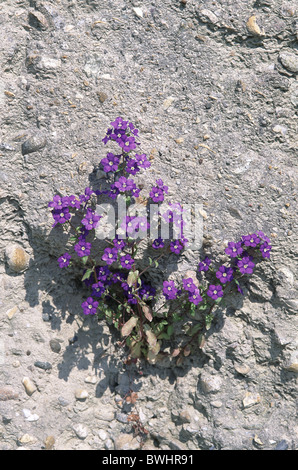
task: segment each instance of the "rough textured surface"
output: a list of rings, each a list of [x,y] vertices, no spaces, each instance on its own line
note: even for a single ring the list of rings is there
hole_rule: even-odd
[[[297,114],[298,99],[297,6],[295,1],[259,0],[238,1],[118,0],[99,2],[91,0],[8,0],[0,1],[0,162],[0,449],[130,449],[141,448],[180,449],[298,449],[298,431],[296,418],[297,380]],[[203,249],[198,253],[186,252],[177,269],[192,269],[200,255],[222,253],[225,242],[255,230],[264,230],[273,240],[272,260],[257,269],[241,298],[235,297],[224,311],[218,311],[217,320],[202,351],[196,357],[187,357],[180,367],[168,364],[137,367],[122,364],[123,354],[109,328],[93,319],[82,319],[80,306],[84,293],[73,280],[61,275],[56,260],[64,244],[63,233],[53,233],[47,204],[54,194],[78,194],[89,184],[100,186],[98,165],[106,150],[100,141],[111,121],[120,114],[138,126],[143,151],[151,156],[153,164],[143,181],[146,190],[158,176],[168,183],[173,202],[202,203],[205,211]],[[7,255],[16,244],[22,251],[22,268],[12,271]],[[132,391],[138,394],[134,404],[124,397]],[[148,431],[143,443],[142,427]]]

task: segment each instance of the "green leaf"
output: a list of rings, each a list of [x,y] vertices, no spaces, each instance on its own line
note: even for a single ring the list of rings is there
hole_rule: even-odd
[[[83,281],[90,278],[91,275],[93,271],[93,269],[87,269],[82,278],[82,282]]]
[[[84,265],[86,264],[88,260],[88,256],[85,256],[81,258],[82,261]]]
[[[191,328],[190,333],[189,331],[190,336],[194,336],[197,332],[201,330],[202,326],[202,325],[198,323],[199,324],[197,324]]]
[[[206,315],[205,320],[206,331],[207,330],[209,330],[211,326],[213,318],[213,316],[211,315]]]
[[[174,330],[174,326],[173,325],[169,325],[167,329],[167,334],[169,337],[173,334]]]

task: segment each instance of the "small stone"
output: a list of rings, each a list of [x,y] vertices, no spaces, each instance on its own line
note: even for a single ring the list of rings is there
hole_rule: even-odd
[[[264,33],[260,28],[257,23],[256,18],[253,14],[248,20],[246,25],[249,32],[254,35],[257,36],[264,36]]]
[[[111,405],[105,404],[107,405],[102,405],[101,409],[97,410],[95,413],[95,417],[100,420],[110,422],[114,420],[115,416],[115,410],[113,406]]]
[[[286,440],[282,440],[279,442],[278,443],[274,449],[275,450],[287,450],[288,448],[288,442],[287,444]]]
[[[138,16],[139,18],[143,18],[144,14],[143,10],[142,9],[138,7],[134,7],[133,10],[137,17]]]
[[[23,409],[23,413],[24,417],[26,420],[26,421],[30,422],[34,422],[39,420],[39,416],[36,414],[32,414],[30,410],[26,409]]]
[[[55,438],[52,436],[47,436],[44,443],[45,446],[45,450],[52,450],[54,446],[55,442]]]
[[[128,422],[128,418],[127,414],[120,412],[116,412],[115,419],[118,421],[122,423],[126,423]]]
[[[20,444],[25,445],[31,445],[36,443],[37,441],[37,439],[33,436],[28,434],[24,434],[18,441]]]
[[[216,400],[211,402],[210,401],[211,406],[213,406],[215,408],[220,408],[224,405],[223,404],[220,400]]]
[[[16,306],[12,308],[5,313],[10,321],[18,310],[18,307]]]
[[[116,438],[114,442],[115,448],[115,450],[136,450],[140,448],[140,442],[135,438],[134,438],[132,434],[121,434],[120,436]]]
[[[293,372],[298,373],[298,351],[293,351],[295,352],[292,352],[291,356],[288,362],[285,366],[284,369],[290,372]]]
[[[0,401],[3,401],[14,400],[18,398],[18,395],[12,388],[4,386],[5,387],[0,387]]]
[[[288,70],[294,73],[297,73],[298,71],[298,55],[295,54],[290,52],[281,52],[279,55],[279,59],[283,66]]]
[[[91,376],[87,376],[85,379],[85,381],[86,383],[95,384],[97,383],[97,377],[94,375],[89,375]]]
[[[260,403],[261,398],[259,394],[257,393],[255,393],[247,392],[243,400],[243,404],[244,408],[248,408],[257,404]]]
[[[52,369],[52,365],[49,362],[37,361],[33,364],[37,367],[44,370],[48,370]]]
[[[105,441],[108,437],[108,435],[106,431],[102,429],[101,429],[98,431],[98,435],[101,440]]]
[[[73,426],[74,433],[75,432],[78,438],[83,440],[87,438],[88,434],[88,428],[82,424],[80,423],[79,423]]]
[[[103,103],[108,97],[109,96],[105,93],[101,91],[100,91],[96,93],[98,94],[97,95],[100,102]]]
[[[180,420],[184,423],[191,423],[191,415],[189,411],[190,410],[184,410],[180,412],[179,415]]]
[[[75,398],[78,400],[85,400],[87,399],[89,395],[87,390],[81,389],[77,389],[75,392]]]
[[[49,25],[45,17],[41,12],[35,11],[29,11],[28,18],[29,20],[29,24],[34,27],[44,30],[48,29]]]
[[[26,155],[40,150],[44,148],[46,146],[47,142],[45,137],[37,134],[31,137],[25,141],[22,145],[22,155]]]
[[[204,393],[208,394],[211,393],[215,393],[219,391],[220,391],[222,385],[222,381],[220,377],[207,374],[208,373],[202,373],[200,379],[200,384]]]
[[[8,245],[6,248],[6,255],[7,263],[12,271],[20,273],[24,271],[28,268],[29,264],[29,257],[25,250],[19,245],[17,244],[11,244],[13,245]]]
[[[28,377],[24,377],[22,381],[22,383],[24,386],[26,393],[30,396],[37,390],[35,386],[32,381]]]
[[[250,367],[246,365],[236,364],[235,363],[234,367],[237,373],[238,373],[245,376],[246,375],[250,372]]]
[[[275,125],[272,129],[276,134],[280,134],[284,136],[286,135],[288,130],[287,127],[279,125]]]
[[[199,11],[199,13],[200,19],[204,22],[208,23],[215,24],[219,21],[219,18],[211,11],[207,9],[203,9]]]
[[[51,339],[49,345],[50,343],[50,347],[52,351],[56,353],[60,353],[61,349],[61,345],[60,342],[56,339]]]
[[[256,434],[253,439],[253,442],[258,446],[263,446],[264,444]]]
[[[171,97],[166,98],[163,103],[163,109],[167,110],[172,104],[174,102],[175,98],[170,96]]]
[[[71,403],[68,400],[63,397],[59,397],[58,400],[59,404],[64,407],[68,406]]]

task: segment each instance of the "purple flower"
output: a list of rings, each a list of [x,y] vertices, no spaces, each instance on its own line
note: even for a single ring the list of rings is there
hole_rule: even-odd
[[[208,291],[207,290],[207,295],[213,299],[214,300],[216,300],[218,298],[223,296],[223,293],[222,286],[218,285],[210,285]]]
[[[106,194],[113,199],[116,199],[117,197],[120,193],[119,189],[115,186],[115,183],[112,183],[110,186],[110,191]]]
[[[253,269],[255,265],[252,261],[254,259],[250,256],[245,256],[240,260],[238,260],[237,265],[239,269],[242,274],[251,274],[253,273]]]
[[[113,241],[114,247],[118,249],[116,250],[121,250],[126,246],[126,242],[124,240],[120,239],[119,240],[117,236]]]
[[[93,193],[94,192],[90,189],[92,188],[86,187],[83,195],[80,195],[79,198],[81,203],[88,202],[86,201],[90,200],[90,198]]]
[[[69,196],[68,206],[76,209],[79,209],[81,204],[79,200],[73,195]]]
[[[244,295],[244,293],[242,289],[238,283],[237,284],[237,288],[238,292],[242,295]]]
[[[71,214],[69,213],[69,209],[66,207],[65,207],[61,210],[54,210],[52,213],[53,217],[55,221],[55,225],[58,223],[63,224],[71,218]]]
[[[99,281],[99,282],[96,283],[92,285],[92,295],[96,297],[101,297],[103,293],[104,293],[106,288],[103,283]]]
[[[194,292],[197,288],[192,278],[186,278],[188,279],[183,279],[183,288],[188,291],[190,292]]]
[[[242,236],[242,241],[243,241],[245,246],[247,246],[256,247],[259,242],[260,244],[260,238],[255,234],[248,234],[250,235]]]
[[[91,247],[91,243],[87,242],[83,239],[81,239],[74,247],[74,248],[76,252],[79,257],[89,256],[90,255]]]
[[[111,153],[108,153],[106,158],[103,158],[101,161],[102,166],[103,164],[103,171],[107,173],[110,172],[114,172],[118,170],[118,167],[120,160],[119,156],[117,156]]]
[[[266,241],[260,246],[260,250],[261,252],[263,257],[266,258],[270,258],[270,252],[272,248],[272,246]]]
[[[256,232],[256,235],[263,240],[270,244],[271,242],[269,238],[261,231],[257,231],[259,232]]]
[[[82,306],[84,314],[87,315],[92,315],[96,314],[96,311],[99,304],[99,302],[95,301],[92,297],[88,297],[85,302],[83,302],[81,306]]]
[[[196,305],[203,300],[203,299],[200,294],[200,292],[198,288],[194,289],[196,290],[190,292],[189,295],[189,301],[194,304]]]
[[[122,267],[128,269],[130,269],[134,263],[134,261],[129,254],[127,254],[125,255],[120,257],[120,262]]]
[[[106,281],[111,274],[111,272],[108,267],[109,266],[101,266],[96,268],[96,275],[98,280],[102,281]]]
[[[113,129],[109,128],[111,129],[108,129],[106,135],[102,140],[102,141],[106,146],[106,144],[110,139],[111,141],[111,136]]]
[[[155,296],[156,292],[156,289],[150,285],[149,284],[145,284],[142,280],[142,284],[141,287],[138,292],[140,297],[143,299],[141,300],[147,300],[151,299]]]
[[[113,129],[121,129],[125,130],[127,127],[128,121],[124,121],[121,117],[117,117],[114,122],[109,123],[115,128]]]
[[[170,243],[170,249],[173,253],[178,254],[183,250],[184,246],[184,245],[181,240],[175,240],[171,242]]]
[[[207,272],[209,268],[209,266],[211,262],[211,260],[206,256],[204,260],[199,263],[198,269],[199,271],[203,271]]]
[[[153,187],[150,192],[149,195],[153,201],[154,202],[162,202],[164,199],[164,192],[158,187]]]
[[[160,179],[156,180],[156,185],[164,192],[168,193],[168,186],[164,185],[163,181],[161,180],[163,179]]]
[[[136,173],[140,171],[140,169],[136,160],[131,159],[131,160],[128,161],[126,167],[126,172],[130,174],[135,175]]]
[[[110,137],[111,137],[111,139],[116,141],[118,143],[120,139],[121,139],[123,135],[126,135],[126,131],[123,129],[116,129],[115,128],[114,133],[112,133]]]
[[[71,257],[72,256],[67,253],[66,253],[58,258],[59,267],[62,268],[67,267],[70,263]]]
[[[174,281],[164,281],[163,284],[163,293],[167,300],[168,299],[175,299],[178,291],[175,286]]]
[[[118,251],[117,248],[105,248],[104,253],[102,257],[102,260],[106,262],[109,266],[110,265],[117,260],[118,255]]]
[[[139,167],[146,169],[150,167],[151,165],[150,161],[147,158],[146,154],[144,154],[138,155],[140,154],[135,154],[135,158]]]
[[[233,268],[222,266],[221,265],[216,273],[216,276],[222,284],[223,283],[230,282],[233,278]]]
[[[58,196],[60,195],[56,195],[52,198],[54,199],[48,203],[48,207],[50,207],[54,209],[55,210],[61,210],[66,207],[68,207],[69,202],[69,198],[68,196],[62,197]]]
[[[155,239],[152,244],[152,248],[156,249],[163,248],[164,246],[164,242],[160,237],[156,239]]]
[[[136,198],[138,198],[140,193],[141,189],[136,187],[136,185],[134,185],[134,186],[131,190],[131,194]]]
[[[127,177],[121,176],[118,181],[114,183],[114,186],[121,192],[129,191],[133,189],[135,186],[134,180],[130,179],[125,178]]]
[[[123,150],[123,151],[127,153],[136,148],[135,137],[131,136],[127,136],[126,134],[123,134],[121,138],[122,139],[118,139],[118,143],[119,145]]]
[[[243,252],[243,249],[240,242],[234,243],[236,242],[230,242],[229,241],[228,246],[225,250],[225,253],[229,255],[229,256],[233,258],[238,256],[239,255]]]
[[[85,227],[87,230],[91,230],[95,228],[96,227],[99,220],[100,220],[101,216],[94,214],[96,213],[89,208],[88,208],[86,213],[85,218],[83,218],[81,222]]]

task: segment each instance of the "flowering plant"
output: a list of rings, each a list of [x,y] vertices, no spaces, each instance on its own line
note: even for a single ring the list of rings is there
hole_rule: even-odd
[[[132,154],[141,143],[137,143],[138,131],[133,124],[118,117],[111,125],[102,141],[105,145],[113,141],[122,151],[117,155],[111,152],[99,163],[110,182],[107,190],[94,190],[87,187],[82,195],[65,196],[55,195],[49,204],[54,221],[53,227],[62,226],[68,233],[72,248],[58,257],[58,265],[63,269],[78,265],[82,270],[82,281],[89,291],[86,298],[82,303],[82,314],[95,315],[113,325],[122,335],[122,343],[128,345],[132,361],[145,356],[151,364],[167,354],[180,360],[189,354],[195,344],[202,346],[206,331],[210,328],[214,315],[214,309],[228,291],[234,290],[243,295],[242,282],[246,275],[251,275],[257,262],[270,258],[271,243],[268,237],[261,232],[245,235],[237,242],[229,242],[225,251],[228,261],[216,267],[210,258],[206,257],[198,263],[197,271],[188,272],[180,282],[173,280],[164,280],[162,286],[155,286],[148,275],[150,269],[158,269],[160,258],[178,255],[187,247],[188,241],[184,233],[183,207],[179,204],[170,204],[167,211],[161,212],[159,207],[168,193],[168,188],[161,179],[157,179],[147,198],[140,197],[141,190],[132,177],[151,166],[146,154]],[[140,215],[127,215],[127,211],[115,223],[113,235],[103,237],[103,246],[99,239],[99,229],[103,223],[103,233],[107,234],[104,224],[104,215],[99,212],[97,203],[103,198],[113,202],[122,197],[125,201],[126,208],[139,201],[147,210]],[[169,223],[179,231],[179,237],[169,238],[160,236],[160,219],[154,230],[155,237],[149,238],[149,248],[157,255],[147,256],[147,264],[144,268],[138,256],[142,241],[147,238],[148,229],[154,225],[154,217],[150,217],[148,206],[153,203],[158,203],[158,213],[164,223]],[[184,339],[178,348],[174,343],[176,331],[184,333]],[[168,340],[173,348],[166,352],[164,346]]]

